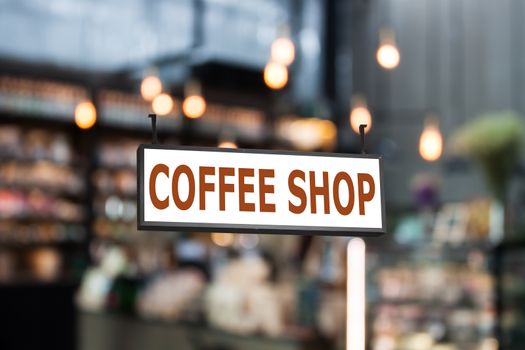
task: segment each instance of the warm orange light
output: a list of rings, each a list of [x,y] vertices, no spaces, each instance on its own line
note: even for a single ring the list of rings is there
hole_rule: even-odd
[[[400,61],[400,53],[396,43],[395,34],[393,30],[389,28],[382,28],[379,34],[380,38],[380,42],[379,47],[376,53],[376,58],[380,66],[386,69],[390,70],[395,68],[399,65]]]
[[[232,141],[230,141],[224,140],[226,141],[221,141],[218,146],[220,148],[234,148],[232,149],[238,148],[237,144]]]
[[[174,104],[173,100],[171,96],[167,94],[161,94],[154,98],[154,99],[152,103],[152,108],[154,112],[155,113],[161,116],[163,116],[169,114],[173,109]]]
[[[320,149],[328,151],[332,150],[336,142],[337,130],[336,126],[332,121],[315,118],[300,118],[293,116],[282,118],[276,125],[279,137],[290,142],[294,147],[301,150],[310,151]]]
[[[147,101],[152,101],[156,97],[162,92],[162,84],[158,76],[153,75],[149,75],[144,78],[141,84],[141,89],[140,87],[142,97]]]
[[[190,118],[195,119],[201,117],[205,113],[206,107],[206,101],[202,96],[198,95],[187,96],[184,100],[182,107],[184,115]]]
[[[424,160],[432,162],[437,160],[441,157],[443,148],[443,140],[442,135],[436,122],[429,121],[431,122],[427,122],[425,127],[421,134],[419,142],[419,152],[421,156]]]
[[[75,122],[78,127],[82,129],[88,129],[92,127],[96,122],[97,115],[96,114],[96,109],[91,101],[85,101],[80,103],[76,106],[75,113]]]
[[[287,67],[279,63],[275,62],[270,62],[265,66],[264,73],[264,80],[267,86],[275,90],[282,89],[287,84],[288,80],[288,72]]]
[[[358,94],[353,96],[351,102],[351,111],[349,119],[351,128],[355,133],[359,134],[359,126],[364,124],[365,126],[366,124],[365,133],[367,133],[371,130],[372,124],[372,116],[367,106],[366,101],[364,97]]]
[[[217,245],[221,247],[225,247],[230,246],[234,243],[235,236],[231,233],[218,233],[216,232],[211,234],[211,238],[213,242]]]
[[[294,61],[295,55],[295,47],[293,43],[290,39],[285,37],[277,38],[272,44],[271,49],[271,60],[286,66],[290,65]]]
[[[398,48],[395,46],[390,44],[386,44],[380,46],[377,51],[376,56],[378,62],[383,68],[388,69],[394,69],[399,65],[400,61],[400,54]]]
[[[372,124],[372,118],[370,113],[367,107],[363,106],[353,108],[350,117],[350,121],[351,127],[353,131],[359,134],[359,126],[363,124],[366,125],[365,133],[368,133],[371,128]]]

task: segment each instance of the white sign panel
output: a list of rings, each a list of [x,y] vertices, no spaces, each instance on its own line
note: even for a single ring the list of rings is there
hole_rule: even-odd
[[[205,231],[353,235],[370,235],[385,233],[384,202],[382,179],[382,162],[379,156],[318,153],[305,153],[183,147],[170,147],[155,145],[141,145],[138,150],[138,228],[142,230],[182,230]]]

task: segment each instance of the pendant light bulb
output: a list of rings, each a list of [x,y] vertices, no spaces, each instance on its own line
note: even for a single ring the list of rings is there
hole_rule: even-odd
[[[78,104],[75,109],[75,122],[78,127],[82,129],[90,129],[96,123],[97,115],[96,109],[94,105],[91,101],[85,101]]]
[[[376,58],[379,65],[385,69],[390,70],[395,69],[399,65],[400,61],[400,53],[396,43],[395,36],[394,32],[390,29],[383,28],[380,32],[380,40],[378,49],[376,53]]]
[[[167,94],[163,93],[155,97],[152,103],[152,111],[158,115],[163,116],[170,114],[174,107],[174,102],[171,96]]]
[[[202,91],[200,83],[196,81],[189,81],[185,86],[185,98],[183,102],[182,109],[185,116],[191,119],[195,119],[199,118],[203,116],[206,110],[206,101],[202,95]]]
[[[264,73],[264,80],[267,86],[273,90],[277,90],[281,89],[285,87],[288,81],[288,70],[286,66],[280,63],[271,61],[265,66]]]
[[[162,93],[162,84],[160,79],[157,75],[151,74],[144,77],[142,81],[140,89],[141,95],[145,101],[153,101],[153,99]]]
[[[365,132],[366,134],[371,130],[372,126],[372,116],[367,106],[366,99],[361,95],[356,95],[352,97],[351,102],[350,125],[352,129],[355,133],[359,134],[359,125],[366,125]]]
[[[441,157],[443,149],[443,138],[436,118],[429,118],[426,122],[423,130],[420,137],[419,142],[419,152],[421,157],[426,161],[432,162],[437,160]]]
[[[294,44],[290,38],[286,37],[280,37],[275,39],[271,47],[271,61],[279,63],[285,66],[292,64],[295,58],[295,48]]]

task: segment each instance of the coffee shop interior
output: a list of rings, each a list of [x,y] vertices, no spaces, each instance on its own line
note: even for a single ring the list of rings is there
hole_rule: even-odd
[[[152,142],[150,113],[156,113],[158,138],[163,145],[345,153],[362,153],[359,124],[366,124],[365,151],[383,157],[387,228],[385,235],[362,238],[366,246],[366,350],[519,350],[525,342],[525,72],[525,2],[516,0],[76,0],[0,0],[0,349],[68,349],[89,350],[125,349],[238,350],[346,349],[347,245],[351,237],[329,235],[153,231],[137,230],[137,147]]]

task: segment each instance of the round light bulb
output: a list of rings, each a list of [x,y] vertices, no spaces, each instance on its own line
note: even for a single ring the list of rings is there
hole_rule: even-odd
[[[152,108],[154,112],[155,113],[161,116],[163,116],[169,114],[173,109],[174,104],[173,100],[171,96],[167,94],[161,94],[154,98],[154,99],[152,103]]]
[[[438,160],[441,156],[443,148],[443,139],[440,130],[436,124],[427,124],[421,134],[419,142],[419,152],[421,156],[424,160],[432,162]]]
[[[142,97],[147,101],[152,101],[156,97],[162,92],[162,84],[158,76],[153,75],[149,75],[151,76],[146,76],[143,80],[141,84],[141,89],[140,87]]]
[[[287,84],[288,80],[288,71],[286,66],[276,62],[270,62],[265,66],[264,73],[264,80],[267,86],[275,90],[281,89]]]
[[[395,45],[391,44],[384,44],[379,47],[377,51],[376,56],[378,62],[383,68],[388,69],[392,69],[396,68],[399,64],[400,60],[400,54],[398,49]]]
[[[271,60],[286,66],[290,65],[294,61],[295,55],[295,47],[292,41],[288,38],[283,37],[277,39],[272,43],[271,50]]]
[[[350,116],[350,125],[352,129],[355,133],[359,134],[359,126],[363,124],[366,125],[365,129],[365,133],[369,132],[372,126],[372,117],[370,112],[366,106],[357,106],[352,109]]]
[[[96,109],[91,101],[85,101],[78,104],[75,109],[75,122],[78,127],[82,129],[88,129],[92,127],[96,122],[97,115],[96,114]]]
[[[206,109],[206,101],[202,96],[198,95],[187,96],[184,100],[182,107],[184,115],[191,119],[195,119],[201,117],[205,113]]]

